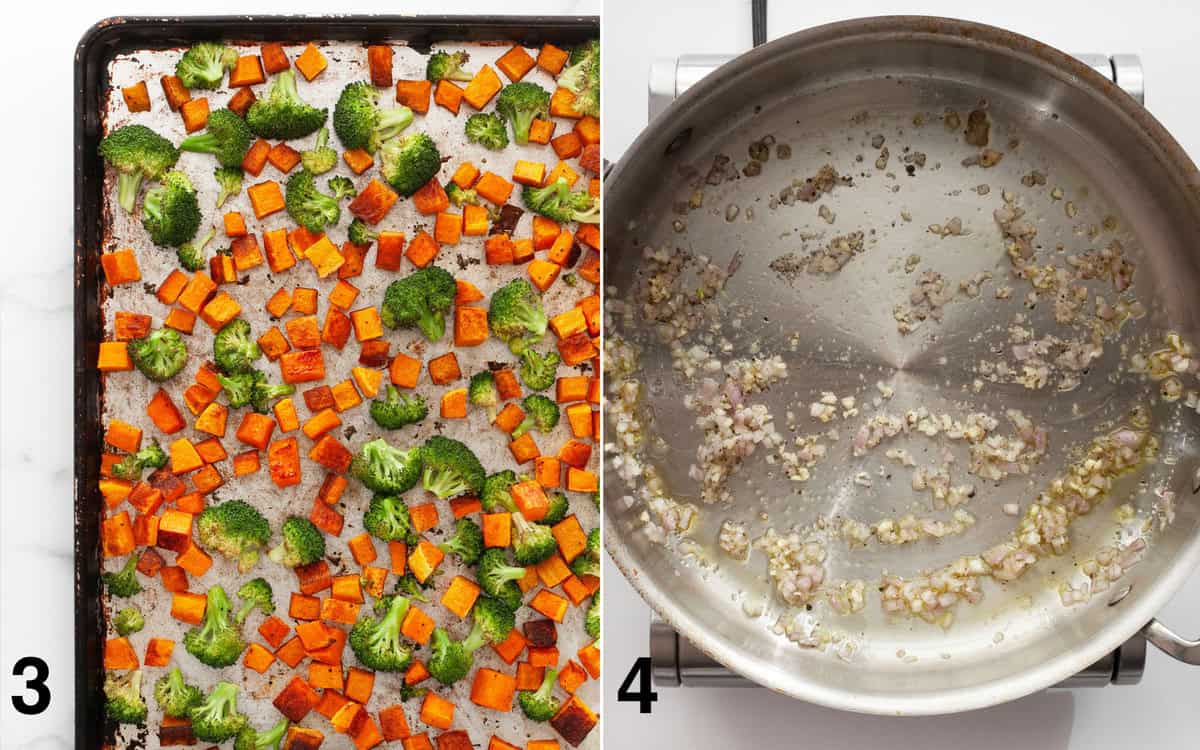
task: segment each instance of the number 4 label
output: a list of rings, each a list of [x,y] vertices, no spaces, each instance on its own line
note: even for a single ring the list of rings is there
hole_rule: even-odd
[[[617,698],[619,702],[637,702],[639,706],[639,712],[643,714],[651,713],[653,703],[658,700],[658,693],[652,690],[652,663],[650,657],[640,657],[634,663],[631,669],[617,690]],[[636,678],[637,682],[637,690],[634,692],[631,688]]]

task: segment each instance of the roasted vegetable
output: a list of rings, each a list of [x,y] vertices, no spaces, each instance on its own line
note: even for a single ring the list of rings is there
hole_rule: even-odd
[[[138,192],[143,180],[159,180],[176,164],[180,152],[171,142],[146,126],[134,124],[122,126],[111,133],[102,140],[98,150],[103,159],[118,172],[118,203],[128,214],[133,212]]]
[[[554,668],[547,668],[545,672],[541,686],[535,691],[526,690],[518,691],[517,698],[519,704],[526,717],[534,721],[543,722],[549,721],[558,711],[561,706],[561,701],[553,696],[554,684],[558,674],[558,670]]]
[[[563,520],[567,515],[569,508],[569,503],[565,494],[560,491],[552,491],[547,493],[547,496],[549,504],[546,513],[537,523],[551,526]]]
[[[338,199],[319,192],[314,175],[306,169],[301,169],[291,176],[286,183],[285,196],[285,203],[288,214],[301,225],[315,233],[321,233],[326,226],[336,224],[342,214]]]
[[[531,345],[540,341],[545,334],[548,324],[548,319],[542,307],[541,299],[530,283],[522,278],[516,278],[493,293],[488,310],[488,323],[493,335],[506,342],[514,354],[521,354]]]
[[[273,385],[268,382],[265,374],[256,370],[227,376],[221,373],[217,376],[231,407],[238,408],[250,405],[256,412],[265,413],[270,409],[271,403],[274,399],[290,395],[295,392],[295,386],[290,384]]]
[[[443,187],[451,204],[457,207],[461,207],[465,205],[478,205],[482,202],[477,193],[474,189],[464,189],[457,184],[451,181]]]
[[[214,110],[209,116],[205,132],[186,137],[180,144],[180,150],[214,155],[221,166],[231,168],[240,168],[245,155],[253,140],[253,136],[244,119],[226,108]]]
[[[536,83],[521,81],[506,86],[500,93],[496,102],[496,112],[507,120],[512,129],[514,142],[521,145],[528,144],[530,126],[535,118],[547,119],[550,93]]]
[[[423,397],[416,394],[409,395],[403,394],[393,385],[389,384],[384,397],[373,400],[370,406],[369,413],[376,424],[386,429],[398,429],[407,425],[418,423],[425,419],[428,413],[428,407]]]
[[[145,623],[142,613],[137,607],[126,607],[118,612],[113,619],[113,627],[119,636],[126,636],[141,631]]]
[[[234,750],[263,750],[270,748],[277,750],[290,724],[288,718],[283,718],[270,729],[264,732],[258,732],[248,725],[244,727],[238,732],[234,745]]]
[[[379,235],[360,219],[356,217],[349,226],[348,231],[348,238],[350,242],[359,245],[368,245],[377,240]]]
[[[219,188],[219,192],[216,204],[217,209],[222,207],[229,198],[240,194],[243,187],[244,174],[240,167],[218,167],[213,172]]]
[[[514,611],[520,608],[523,598],[522,592],[516,582],[526,575],[526,568],[510,565],[504,550],[496,548],[484,550],[480,558],[477,570],[477,580],[484,593],[498,600],[509,609]]]
[[[541,187],[525,186],[522,191],[522,200],[529,210],[560,222],[574,221],[584,223],[599,223],[599,200],[584,191],[572,191],[569,183],[564,177],[560,177],[553,182]]]
[[[384,493],[402,493],[413,487],[420,476],[422,461],[420,450],[416,448],[406,450],[402,450],[391,445],[385,440],[381,438],[365,443],[351,461],[350,473],[370,489]]]
[[[139,481],[145,468],[161,468],[167,464],[168,456],[155,438],[149,444],[136,453],[127,455],[120,461],[113,465],[111,471],[114,477],[131,481]]]
[[[444,629],[439,627],[434,630],[431,643],[431,655],[426,666],[432,676],[444,685],[449,686],[464,678],[473,665],[473,653],[486,643],[480,621],[476,620],[471,632],[463,641],[453,641]]]
[[[327,144],[329,131],[323,127],[318,132],[314,146],[310,149],[301,152],[301,163],[304,169],[315,175],[323,174],[333,169],[337,163],[337,151]]]
[[[357,194],[357,190],[351,180],[344,176],[339,175],[330,178],[327,182],[327,186],[333,194],[334,199],[339,201],[345,198],[354,198]]]
[[[476,113],[467,118],[464,125],[464,132],[469,141],[479,144],[490,150],[498,151],[503,149],[508,145],[509,141],[504,119],[492,113]]]
[[[578,556],[571,563],[572,572],[579,577],[587,575],[600,577],[600,531],[598,527],[589,533],[585,553]]]
[[[207,265],[204,249],[215,235],[215,228],[210,228],[209,232],[198,241],[194,240],[183,244],[177,250],[177,258],[181,267],[192,272],[199,271]]]
[[[433,587],[434,580],[432,577],[424,583],[417,580],[410,571],[397,580],[394,588],[394,592],[406,594],[411,599],[425,603],[430,601],[424,592]]]
[[[141,693],[142,673],[140,669],[135,669],[121,675],[106,673],[103,689],[105,696],[105,712],[113,720],[119,723],[140,725],[144,723],[149,712]]]
[[[185,51],[176,65],[175,74],[186,88],[215,89],[220,85],[226,71],[233,69],[238,57],[236,50],[216,42],[200,42]]]
[[[579,113],[596,117],[600,116],[600,77],[601,73],[600,54],[600,45],[598,40],[594,40],[573,49],[566,68],[561,72],[557,80],[558,85],[572,92],[576,97],[572,106]]]
[[[119,571],[105,573],[100,577],[107,590],[111,595],[123,598],[127,598],[139,593],[142,589],[136,573],[137,557],[131,555],[124,565]]]
[[[402,497],[394,495],[377,495],[373,496],[363,519],[364,528],[372,535],[383,541],[403,541],[407,543],[416,543],[418,537],[413,528],[410,514],[407,506]]]
[[[142,223],[154,243],[163,246],[177,247],[194,238],[202,218],[196,192],[186,175],[178,171],[171,171],[162,176],[161,183],[147,192],[142,204]]]
[[[202,703],[204,699],[203,693],[195,686],[185,683],[180,669],[176,666],[170,673],[160,678],[155,685],[154,695],[157,702],[164,715],[179,718],[187,717],[192,708]]]
[[[558,367],[561,361],[559,354],[552,351],[542,355],[532,348],[527,348],[520,354],[521,360],[519,372],[523,384],[532,390],[543,391],[553,386],[555,382]]]
[[[458,287],[452,275],[440,267],[431,265],[417,270],[405,277],[389,284],[386,290],[380,313],[383,324],[391,328],[401,328],[418,327],[429,341],[435,342],[441,339],[445,331],[445,317],[451,308]]]
[[[539,563],[552,556],[557,548],[556,542],[552,533],[550,527],[528,521],[521,512],[512,512],[512,539],[514,558],[518,565],[528,566]]]
[[[531,394],[524,399],[522,403],[526,415],[524,419],[511,434],[514,440],[531,429],[535,429],[539,432],[544,433],[551,432],[558,424],[560,417],[560,412],[558,406],[552,399],[540,394]]]
[[[601,605],[600,601],[601,592],[597,591],[595,595],[593,596],[585,616],[585,630],[590,637],[594,639],[600,638],[601,634]]]
[[[486,477],[481,495],[481,502],[482,510],[487,513],[494,513],[515,510],[514,502],[510,493],[511,488],[519,479],[513,470],[503,470]]]
[[[471,404],[482,407],[486,409],[490,419],[494,419],[497,407],[500,401],[493,374],[486,369],[473,375],[469,381],[468,390],[468,397]]]
[[[477,494],[482,491],[485,475],[483,468],[473,451],[462,442],[435,434],[421,448],[422,473],[423,487],[443,499],[470,493]]]
[[[183,368],[187,361],[187,353],[186,346],[179,332],[170,328],[161,328],[152,332],[143,338],[133,340],[128,343],[128,350],[133,363],[150,381],[159,382],[164,381],[174,376]]]
[[[192,731],[197,739],[207,742],[220,743],[237,735],[248,723],[248,718],[237,710],[237,702],[238,687],[231,683],[222,681],[217,683],[213,690],[202,703],[192,707],[189,712],[192,723]]]
[[[500,599],[487,595],[481,595],[473,606],[473,617],[486,643],[493,644],[501,643],[508,638],[515,626],[515,617],[513,609],[509,607]]]
[[[260,550],[268,544],[270,537],[270,527],[266,518],[253,507],[244,501],[235,499],[205,508],[196,519],[196,524],[199,542],[205,548],[217,551],[237,562],[239,572],[245,573],[252,568],[258,559]]]
[[[208,589],[203,624],[186,632],[183,641],[187,651],[203,663],[216,668],[228,666],[236,662],[247,646],[237,627],[230,622],[230,602],[223,588],[217,584]]]
[[[255,361],[262,356],[261,348],[255,340],[249,322],[242,318],[236,318],[221,328],[214,337],[214,362],[221,371],[228,375],[251,372]]]
[[[400,628],[411,604],[407,598],[397,595],[381,599],[376,605],[376,610],[386,612],[380,620],[369,614],[360,618],[350,632],[349,641],[351,648],[360,662],[372,670],[387,672],[401,672],[411,663],[413,649],[401,640]]]
[[[294,567],[311,564],[325,556],[325,543],[323,535],[309,519],[297,516],[290,516],[284,522],[281,530],[282,542],[268,554],[273,561],[288,567]]]
[[[252,132],[259,137],[284,140],[304,137],[318,130],[326,120],[327,110],[310,106],[301,99],[298,93],[294,71],[289,69],[278,73],[271,85],[266,97],[256,100],[247,111],[246,122]]]
[[[338,138],[346,149],[363,149],[371,153],[376,152],[382,143],[398,135],[413,122],[413,113],[411,109],[402,105],[385,109],[378,106],[379,92],[369,83],[360,81],[347,84],[343,89],[335,106],[333,116],[333,125]]]
[[[442,80],[461,81],[470,81],[475,75],[463,68],[469,61],[469,53],[461,50],[456,52],[450,52],[438,51],[431,54],[427,62],[426,71],[426,79],[433,82]]]
[[[459,518],[455,523],[455,529],[454,534],[436,546],[445,553],[457,555],[464,565],[474,565],[478,560],[484,548],[482,532],[479,526],[469,518]]]
[[[436,175],[441,166],[441,156],[434,141],[426,133],[413,133],[386,140],[381,147],[381,157],[380,173],[388,183],[402,196],[411,196]]]

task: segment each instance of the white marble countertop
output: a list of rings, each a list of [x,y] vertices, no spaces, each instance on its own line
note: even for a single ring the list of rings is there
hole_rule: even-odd
[[[73,364],[73,203],[73,55],[78,38],[96,21],[111,14],[158,15],[177,10],[178,5],[127,0],[111,7],[74,2],[60,6],[16,4],[6,14],[11,32],[0,50],[0,59],[8,72],[0,112],[0,136],[14,147],[6,160],[7,179],[0,183],[10,225],[5,271],[0,274],[0,748],[71,748],[74,734],[73,491]],[[537,14],[599,14],[601,0],[523,0],[500,4],[483,0],[453,0],[339,5],[303,0],[253,5],[220,0],[189,6],[210,14],[360,12],[366,13]],[[27,655],[41,656],[50,666],[50,708],[36,718],[17,714],[9,697],[21,691],[22,682],[11,675],[15,660]],[[31,104],[38,120],[28,119]]]
[[[605,563],[605,747],[702,748],[819,748],[920,747],[926,750],[1103,750],[1141,746],[1161,750],[1192,750],[1200,745],[1200,713],[1195,709],[1200,670],[1173,661],[1151,647],[1144,681],[1138,686],[1050,692],[991,709],[948,717],[907,719],[852,715],[805,704],[759,689],[660,689],[651,715],[639,715],[636,703],[617,703],[611,696],[636,657],[647,655],[649,611],[609,561]],[[1154,0],[1139,3],[1134,13],[1127,3],[1104,0],[1049,3],[1029,0],[973,4],[950,0],[907,2],[844,0],[833,4],[773,1],[769,5],[768,37],[836,20],[873,15],[916,13],[973,19],[1021,32],[1066,50],[1110,53],[1130,52],[1142,55],[1148,86],[1147,105],[1191,154],[1200,160],[1200,101],[1195,96],[1195,30],[1200,11],[1195,5]],[[749,0],[606,0],[604,10],[605,88],[605,158],[616,160],[646,124],[646,72],[652,59],[690,53],[736,53],[749,48],[751,37]],[[1162,611],[1163,620],[1190,636],[1200,631],[1200,573]]]

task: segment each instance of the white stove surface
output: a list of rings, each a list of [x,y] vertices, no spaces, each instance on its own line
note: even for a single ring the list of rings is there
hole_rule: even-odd
[[[649,610],[609,560],[605,560],[605,746],[611,748],[773,748],[778,747],[831,748],[918,747],[927,750],[1104,750],[1142,747],[1157,750],[1194,750],[1200,746],[1200,713],[1196,699],[1200,669],[1180,664],[1150,647],[1145,677],[1139,686],[1048,692],[995,708],[947,717],[907,719],[854,715],[806,704],[760,689],[660,688],[651,715],[638,714],[637,703],[617,703],[615,690],[637,657],[648,655]],[[1200,101],[1195,94],[1197,24],[1200,6],[1164,0],[1144,0],[1136,5],[1110,0],[1075,1],[1013,0],[997,4],[925,0],[919,3],[858,0],[821,3],[769,2],[768,38],[828,22],[863,16],[914,13],[964,18],[1004,27],[1071,51],[1112,53],[1129,52],[1141,55],[1147,82],[1147,105],[1196,160],[1200,160]],[[750,3],[746,0],[606,0],[604,10],[604,153],[615,162],[645,125],[647,71],[653,58],[693,53],[737,53],[751,46]],[[1189,636],[1200,631],[1200,572],[1160,615],[1167,624]]]

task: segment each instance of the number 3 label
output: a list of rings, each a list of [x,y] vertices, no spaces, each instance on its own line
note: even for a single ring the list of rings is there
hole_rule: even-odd
[[[13,675],[17,677],[25,677],[25,689],[32,692],[35,696],[32,703],[26,695],[14,695],[11,700],[15,708],[19,713],[26,715],[35,715],[44,712],[49,706],[51,695],[46,683],[49,675],[49,668],[46,662],[42,658],[26,656],[20,659],[14,664]],[[31,668],[33,672],[32,678],[25,675]]]

